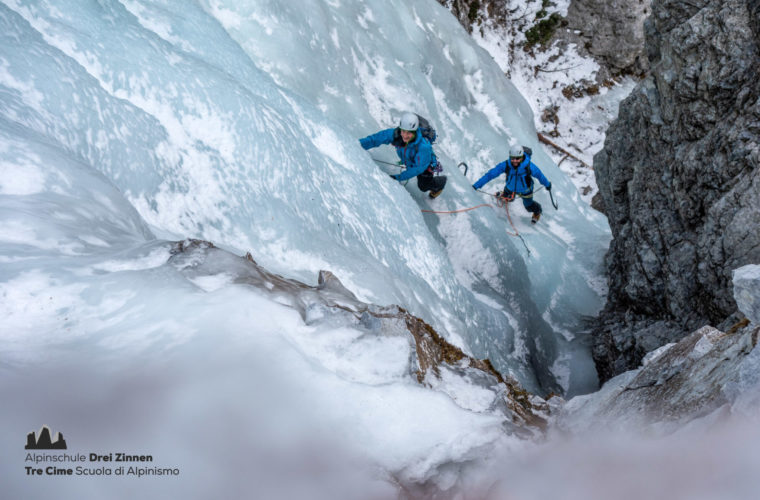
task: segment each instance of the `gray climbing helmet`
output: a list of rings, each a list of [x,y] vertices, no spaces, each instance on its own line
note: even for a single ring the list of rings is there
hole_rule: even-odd
[[[513,144],[515,145],[510,146],[509,155],[510,158],[521,158],[524,156],[524,152],[523,147],[518,144]]]
[[[414,132],[418,129],[419,125],[419,120],[416,114],[411,112],[407,112],[402,115],[399,124],[399,129],[407,131]]]

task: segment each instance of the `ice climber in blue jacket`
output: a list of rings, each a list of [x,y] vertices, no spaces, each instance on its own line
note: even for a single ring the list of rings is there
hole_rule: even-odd
[[[496,196],[504,198],[508,201],[512,201],[516,195],[521,197],[526,210],[532,213],[532,224],[538,222],[542,213],[542,208],[540,204],[533,200],[533,178],[538,179],[541,184],[545,186],[547,190],[551,190],[551,184],[537,166],[531,162],[530,155],[519,145],[510,146],[509,160],[500,163],[484,174],[472,187],[476,190],[502,174],[506,174],[506,180],[504,192],[496,192]]]
[[[422,192],[429,191],[429,198],[435,198],[441,194],[447,181],[446,176],[434,176],[433,171],[437,164],[437,160],[433,152],[431,143],[419,132],[419,118],[415,113],[407,112],[401,118],[398,127],[382,130],[359,140],[362,147],[366,150],[383,145],[392,145],[396,148],[396,152],[406,168],[402,173],[389,175],[395,180],[404,181],[413,177],[417,177],[417,185]]]

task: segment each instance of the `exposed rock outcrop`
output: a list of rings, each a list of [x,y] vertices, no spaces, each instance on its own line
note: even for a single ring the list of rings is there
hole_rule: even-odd
[[[628,74],[643,75],[648,70],[649,65],[644,46],[644,21],[651,12],[650,6],[651,0],[628,1],[624,0],[572,0],[569,5],[566,18],[568,25],[563,35],[567,40],[575,42],[601,63],[600,79],[605,79],[618,74]]]
[[[225,273],[233,278],[233,283],[251,286],[273,297],[275,301],[298,311],[306,324],[313,325],[328,322],[341,326],[348,326],[375,336],[394,337],[404,336],[410,344],[412,355],[409,361],[409,375],[421,384],[434,389],[438,386],[442,369],[446,370],[466,383],[487,389],[494,396],[489,409],[507,417],[512,432],[523,437],[534,437],[543,433],[551,407],[546,401],[525,391],[514,378],[501,376],[488,359],[481,360],[468,355],[438,334],[432,326],[398,306],[379,306],[362,302],[340,282],[334,274],[328,271],[320,271],[317,286],[312,286],[271,273],[257,264],[249,253],[244,257],[238,257],[205,241],[192,239],[172,243],[170,262],[183,274],[193,279]]]
[[[564,20],[559,13],[552,12],[552,16],[548,15],[554,5],[550,2],[543,5],[541,18],[526,14],[519,4],[505,0],[437,0],[453,13],[469,33],[475,27],[487,25],[507,27],[512,26],[524,31],[535,27],[543,20],[548,40],[541,42],[550,45],[553,40],[560,40],[563,44],[574,43],[581,55],[588,55],[599,62],[600,70],[597,74],[597,82],[601,83],[612,77],[624,74],[642,75],[649,69],[644,42],[644,20],[651,13],[650,0],[640,0],[632,2],[620,0],[571,0]]]
[[[598,186],[614,237],[605,260],[610,283],[608,300],[595,333],[594,356],[601,381],[639,365],[646,352],[666,343],[676,341],[705,324],[725,326],[740,318],[732,293],[732,271],[741,266],[760,262],[760,84],[760,0],[652,0],[653,13],[646,26],[646,41],[651,73],[621,105],[618,117],[608,130],[604,149],[594,158]]]
[[[708,326],[699,329],[678,342],[661,348],[647,356],[643,367],[618,376],[597,393],[568,402],[559,418],[560,425],[578,432],[607,426],[628,428],[637,427],[655,429],[662,433],[672,432],[689,422],[725,408],[725,413],[756,414],[758,401],[760,352],[757,348],[760,326],[750,325],[735,331],[723,332]]]
[[[734,296],[739,309],[746,317],[750,321],[760,326],[760,265],[748,265],[735,270],[733,274]]]
[[[509,18],[508,4],[508,0],[438,0],[439,3],[450,10],[468,32],[471,33],[474,25],[482,24],[484,15],[500,24]]]

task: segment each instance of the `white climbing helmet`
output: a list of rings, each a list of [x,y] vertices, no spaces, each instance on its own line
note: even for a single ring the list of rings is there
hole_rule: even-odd
[[[512,144],[514,145],[510,146],[509,155],[510,158],[522,158],[524,155],[524,151],[522,147],[518,144]]]
[[[413,132],[417,130],[419,126],[419,121],[417,116],[415,113],[407,112],[402,115],[399,124],[399,128],[402,130]]]

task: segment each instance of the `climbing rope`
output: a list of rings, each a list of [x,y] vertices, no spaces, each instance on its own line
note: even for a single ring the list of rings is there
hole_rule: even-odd
[[[519,233],[512,220],[508,208],[508,204],[515,199],[515,193],[512,193],[511,197],[507,198],[495,195],[478,189],[477,191],[496,198],[496,206],[489,204],[481,204],[476,206],[450,211],[420,210],[424,213],[445,214],[453,214],[467,212],[483,207],[492,207],[499,208],[504,207],[508,220],[515,232],[505,231],[508,235],[519,237],[530,256],[531,253],[523,237]],[[406,168],[398,163],[393,163],[377,159],[372,157],[373,161],[398,168]],[[458,167],[465,166],[465,176],[468,168],[466,162],[460,162]],[[532,197],[534,193],[544,187],[540,185],[538,189],[526,197]],[[552,204],[554,205],[553,197]],[[549,192],[551,197],[551,190]]]
[[[515,232],[505,231],[508,235],[519,237],[530,256],[531,253],[523,237],[519,233],[512,220],[508,207],[509,203],[515,199],[514,193],[512,193],[511,197],[501,197],[478,189],[477,191],[496,198],[496,205],[486,203],[475,206],[457,210],[449,211],[442,211],[422,210],[420,211],[425,213],[446,214],[453,214],[465,212],[477,209],[477,208],[486,207],[500,208],[504,207],[508,220]]]
[[[406,168],[403,164],[399,163],[393,163],[377,159],[373,157],[371,157],[373,161],[383,164],[392,166],[396,168],[402,169],[402,170]],[[399,182],[404,186],[408,185],[409,179],[408,179],[404,181],[397,181]]]
[[[373,157],[373,161],[383,164],[393,166],[397,168],[404,168],[404,165],[399,163],[394,163],[381,160],[377,159]]]
[[[514,201],[515,197],[515,192],[509,197],[498,196],[488,193],[486,193],[498,199],[496,200],[497,206],[503,206],[507,215],[510,224],[514,230],[514,234],[507,231],[506,232],[511,235],[519,237],[527,251],[530,256],[531,253],[523,237],[519,233],[512,220],[508,207],[510,202]]]
[[[421,210],[421,212],[429,213],[444,214],[449,214],[460,213],[470,211],[482,207],[489,207],[487,206],[494,207],[490,204],[481,204],[476,206],[457,210],[449,211],[439,211],[425,210]]]

